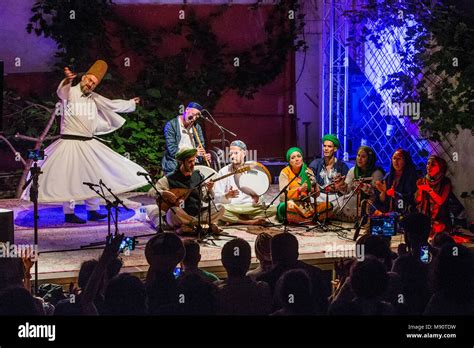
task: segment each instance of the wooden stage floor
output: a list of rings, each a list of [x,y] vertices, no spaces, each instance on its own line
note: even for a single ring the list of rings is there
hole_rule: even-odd
[[[93,249],[80,247],[91,243],[104,241],[107,234],[107,222],[89,223],[82,225],[64,224],[60,220],[56,226],[39,229],[39,283],[54,283],[66,285],[72,281],[76,282],[80,264],[89,259],[98,258],[102,250],[103,246]],[[295,235],[299,242],[300,259],[310,264],[314,264],[325,270],[333,270],[335,259],[355,256],[355,248],[353,223],[336,222],[328,225],[328,231],[324,231],[319,228],[307,232],[305,227],[290,227],[289,232]],[[145,242],[156,232],[139,212],[140,205],[152,203],[145,194],[129,193],[121,197],[130,208],[136,210],[136,214],[128,219],[119,223],[119,232],[131,237],[136,236],[138,242],[135,249],[127,255],[121,254],[124,264],[123,272],[128,272],[143,278],[148,268],[144,255]],[[242,238],[248,241],[252,247],[252,268],[257,266],[253,248],[256,235],[264,228],[260,227],[233,226],[222,228],[227,236],[222,236],[210,243],[201,245],[202,260],[200,267],[213,272],[221,277],[225,277],[225,272],[220,261],[221,247],[233,236]],[[12,199],[10,200],[0,200],[0,208],[10,209],[14,210],[15,220],[20,213],[32,209],[32,203]],[[33,228],[15,225],[15,244],[34,244]],[[395,251],[399,243],[403,242],[403,235],[398,235],[392,238],[392,247]],[[272,233],[277,233],[284,230],[282,226],[265,228]],[[277,188],[273,187],[264,199],[268,203]],[[43,209],[51,208],[51,205],[40,205],[39,210],[40,217]],[[361,230],[361,234],[366,231]]]

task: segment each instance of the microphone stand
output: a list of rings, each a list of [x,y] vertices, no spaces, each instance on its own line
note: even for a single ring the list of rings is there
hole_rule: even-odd
[[[116,236],[118,232],[118,215],[119,205],[120,205],[128,211],[132,210],[131,209],[127,207],[119,197],[115,195],[109,187],[107,187],[105,183],[100,178],[99,183],[99,184],[102,190],[102,193],[104,193],[102,187],[106,187],[104,188],[113,196],[115,200],[113,204],[115,208],[115,231],[114,236]]]
[[[222,150],[225,151],[225,131],[234,137],[238,136],[237,135],[231,131],[217,123],[216,121],[211,114],[207,109],[203,109],[202,112],[206,112],[209,116],[211,119],[210,121],[207,117],[202,117],[203,119],[219,128],[219,129],[221,133],[221,142]]]
[[[364,180],[360,180],[360,181],[355,189],[352,193],[357,192],[357,196],[356,215],[356,222],[354,227],[355,229],[354,238],[353,236],[353,241],[356,241],[360,233],[360,230],[363,224],[364,218],[365,220],[366,215],[362,216],[363,215],[362,211],[363,211],[362,207],[360,207],[361,201],[361,195],[360,188],[364,182]],[[350,196],[347,201],[343,206],[343,207],[347,204],[350,199]],[[359,208],[361,212],[361,216],[359,218]],[[342,207],[341,210],[342,212]]]
[[[211,210],[212,210],[210,193],[211,192],[207,191],[206,195],[208,203],[207,212],[208,210],[208,229],[205,231],[201,228],[199,232],[198,233],[198,242],[201,243],[205,243],[207,239],[208,240],[212,243],[213,246],[217,246],[214,241],[214,240],[210,238],[212,236],[211,219]],[[200,215],[199,213],[199,217],[200,219]]]
[[[43,173],[38,165],[36,160],[34,160],[34,165],[30,169],[31,176],[30,177],[21,190],[25,190],[28,186],[32,182],[30,189],[30,201],[33,202],[34,208],[34,245],[38,246],[38,205],[39,185],[38,181],[39,175]],[[38,295],[38,266],[39,258],[38,256],[34,266],[34,272],[35,276],[34,285],[34,291],[35,295]]]
[[[115,216],[116,216],[114,225],[115,229],[114,235],[117,235],[118,231],[118,214],[117,207],[118,203],[117,201],[113,202],[109,200],[106,196],[101,184],[103,180],[100,180],[100,185],[91,185],[85,184],[106,202],[107,215],[108,227],[108,231],[105,244],[104,242],[95,242],[80,246],[80,249],[102,245],[107,244],[107,242],[111,240],[112,236],[111,231],[111,211],[114,206],[115,208]],[[100,187],[100,191],[93,186]]]
[[[198,208],[199,206],[197,224],[195,228],[195,233],[197,234],[198,238],[198,242],[203,242],[205,237],[203,233],[203,229],[201,223],[202,201],[202,184],[208,179],[214,175],[216,173],[211,173],[210,175],[205,178],[199,173],[201,177],[201,181],[190,190],[193,190],[197,188],[198,188]],[[210,218],[209,216],[209,220],[210,222]],[[209,224],[209,228],[210,230],[210,226]],[[215,245],[214,241],[213,244]],[[209,205],[210,207],[210,202]]]
[[[156,233],[159,234],[164,233],[164,231],[162,227],[162,211],[161,206],[162,202],[163,202],[167,203],[170,207],[171,211],[175,214],[176,214],[173,208],[172,204],[163,197],[159,190],[158,190],[148,174],[144,175],[143,175],[148,183],[149,184],[150,184],[157,194],[157,196],[156,200],[159,212],[159,222],[157,227],[156,228]],[[139,236],[142,237],[151,236],[155,234],[148,234],[144,235]]]
[[[326,232],[328,231],[327,222],[327,217],[330,209],[329,208],[329,190],[327,190],[335,184],[331,183],[324,187],[323,190],[325,191],[326,197],[326,209],[321,213],[317,212],[317,201],[315,197],[314,204],[314,210],[315,212],[312,219],[312,224],[314,224],[317,226],[309,227],[305,230],[308,232],[314,229],[319,228]],[[326,214],[322,223],[318,219],[320,215],[325,213]]]

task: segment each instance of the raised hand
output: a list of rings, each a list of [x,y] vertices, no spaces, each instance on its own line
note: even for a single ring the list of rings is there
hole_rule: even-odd
[[[27,256],[23,257],[22,256],[23,266],[24,264],[24,269],[26,273],[30,273],[30,271],[33,266],[35,262],[36,261],[32,261],[31,257],[25,257]]]
[[[307,194],[308,190],[308,188],[306,184],[304,184],[298,188],[298,192],[301,194]]]
[[[421,184],[417,184],[418,189],[421,191],[430,191],[431,189],[431,188],[428,184],[420,183]]]
[[[120,246],[124,238],[124,234],[117,234],[117,235],[110,238],[108,238],[107,243],[103,251],[102,256],[104,258],[108,261],[115,258],[119,255],[119,252]]]
[[[212,180],[205,183],[205,184],[208,191],[211,191],[212,190],[214,186],[214,182]]]
[[[206,153],[203,147],[202,146],[198,146],[197,148],[198,152],[197,150],[197,155],[200,156],[204,157],[206,154]]]
[[[259,202],[259,196],[255,195],[252,195],[252,199],[255,205],[256,204]]]
[[[67,67],[65,67],[64,70],[65,77],[66,81],[66,83],[71,83],[73,79],[78,75],[74,73]]]

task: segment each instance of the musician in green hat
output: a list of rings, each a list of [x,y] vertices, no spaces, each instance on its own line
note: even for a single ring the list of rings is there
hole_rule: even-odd
[[[208,181],[202,185],[201,198],[199,195],[198,185],[204,179],[199,171],[195,170],[196,157],[198,153],[198,149],[194,148],[182,148],[175,156],[177,163],[176,169],[171,173],[159,179],[155,186],[167,202],[174,203],[166,212],[166,223],[179,233],[191,233],[198,220],[198,215],[201,214],[201,222],[204,223],[208,221],[208,211],[200,206],[199,203],[205,201],[207,197],[214,197],[213,188],[214,184],[212,181]],[[147,206],[147,212],[150,219],[156,226],[158,225],[159,213],[157,205]],[[220,217],[224,214],[224,208],[217,210],[212,204],[211,215],[211,224],[215,224]],[[157,195],[153,188],[149,191],[149,195],[156,197]],[[216,233],[220,230],[214,225],[213,229]]]
[[[329,194],[333,194],[337,193],[337,185],[343,181],[345,175],[348,173],[349,169],[345,162],[337,159],[335,155],[340,146],[340,142],[337,136],[333,134],[327,134],[322,138],[323,150],[323,157],[312,161],[309,166],[313,171],[316,177],[317,182],[320,187],[327,187],[327,191]],[[327,186],[331,184],[336,184],[336,185]]]

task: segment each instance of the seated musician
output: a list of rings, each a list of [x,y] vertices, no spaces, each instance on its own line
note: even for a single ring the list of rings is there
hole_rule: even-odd
[[[375,206],[383,213],[390,212],[395,212],[404,213],[410,211],[414,204],[414,195],[417,189],[416,183],[417,179],[416,169],[413,163],[410,153],[402,149],[397,149],[392,156],[390,171],[385,177],[383,181],[376,181],[375,186],[379,192],[376,196]]]
[[[376,165],[377,158],[375,152],[371,147],[365,146],[360,146],[357,152],[356,163],[355,167],[351,168],[347,174],[344,182],[338,186],[338,190],[343,194],[347,194],[354,190],[356,194],[351,198],[353,202],[349,201],[349,205],[355,208],[346,212],[342,211],[342,215],[337,217],[340,219],[346,221],[353,221],[356,219],[357,203],[357,193],[360,193],[360,202],[368,199],[372,202],[374,202],[376,198],[374,187],[376,181],[381,181],[384,176],[384,170]],[[365,204],[362,208],[361,212],[363,212],[366,206]]]
[[[251,196],[238,189],[234,177],[232,175],[216,182],[214,187],[215,199],[216,203],[221,203],[225,208],[225,212],[220,220],[228,225],[233,224],[261,225],[265,223],[266,219],[276,214],[276,208],[271,206],[265,210],[259,202],[259,196]],[[247,152],[247,147],[245,143],[237,139],[230,144],[230,164],[220,169],[217,176],[220,177],[236,171],[244,165]]]
[[[287,190],[288,204],[287,208],[284,203],[285,197],[283,193],[280,197],[280,203],[277,208],[277,217],[279,221],[283,221],[288,209],[288,221],[292,223],[302,223],[311,221],[315,211],[309,199],[307,199],[308,195],[312,194],[315,200],[319,193],[319,188],[315,181],[310,179],[315,177],[313,171],[304,163],[302,150],[297,147],[292,147],[287,151],[286,158],[289,165],[281,170],[279,178],[279,187],[281,191],[296,175],[297,178],[292,181]]]
[[[323,158],[313,160],[309,165],[315,174],[317,182],[320,187],[327,187],[329,193],[337,193],[337,189],[332,185],[338,177],[344,176],[348,173],[349,169],[347,165],[344,161],[340,161],[334,156],[340,145],[340,142],[336,135],[331,134],[327,134],[322,138],[323,146]]]
[[[430,217],[432,226],[432,232],[437,233],[445,230],[449,231],[451,227],[451,220],[449,214],[448,198],[452,190],[451,180],[446,177],[447,167],[446,161],[440,157],[434,155],[429,157],[426,168],[427,172],[425,177],[419,179],[416,184],[418,189],[416,193],[415,201],[420,212]]]
[[[175,171],[177,164],[175,157],[178,152],[184,148],[198,148],[198,163],[204,163],[204,161],[210,161],[211,157],[210,153],[206,153],[204,148],[205,144],[204,138],[201,126],[196,122],[200,115],[203,108],[199,103],[191,102],[184,111],[184,113],[166,123],[164,130],[164,132],[166,143],[166,149],[161,164],[165,175],[169,174]]]
[[[173,206],[166,211],[166,223],[173,228],[179,233],[190,233],[198,221],[197,217],[201,210],[201,221],[203,225],[208,222],[208,210],[204,208],[200,209],[199,202],[199,190],[196,188],[203,178],[198,170],[194,170],[196,158],[198,150],[194,148],[186,148],[179,151],[176,155],[178,166],[174,172],[159,179],[156,185],[166,202]],[[224,213],[224,207],[217,211],[211,203],[211,222],[213,230],[217,233],[220,230],[214,225]],[[203,189],[201,193],[202,201],[204,201],[208,190],[211,197],[214,183],[211,181],[201,185]],[[156,206],[149,214],[149,216],[156,226],[159,218],[158,213],[158,209]],[[152,188],[149,192],[150,195],[156,196],[156,191]],[[186,191],[177,189],[188,189],[187,194],[178,191]]]

